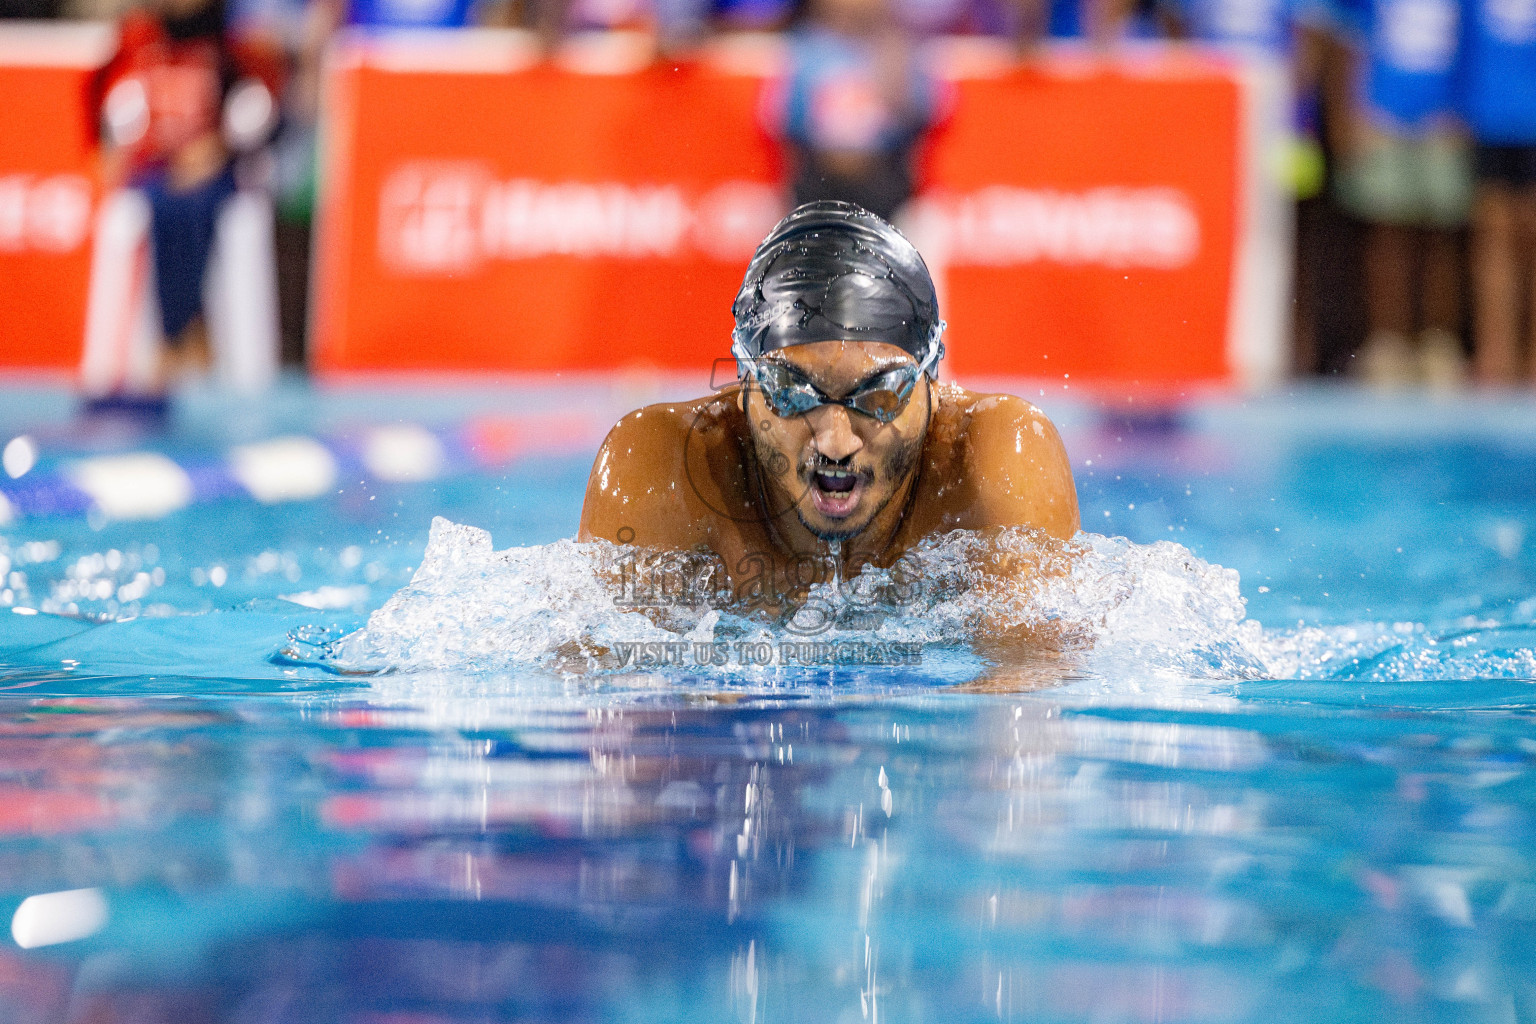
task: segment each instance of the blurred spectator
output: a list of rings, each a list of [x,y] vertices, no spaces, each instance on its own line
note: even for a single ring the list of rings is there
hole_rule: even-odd
[[[369,28],[459,28],[474,24],[475,7],[474,0],[345,0],[343,20],[345,24]]]
[[[271,191],[276,213],[275,235],[282,356],[284,363],[303,365],[305,358],[308,312],[308,280],[313,217],[317,185],[317,142],[322,64],[326,46],[347,14],[341,4],[328,0],[231,0],[230,22],[232,31],[244,39],[260,40],[285,56],[287,74],[278,129],[270,148],[272,163]]]
[[[1052,39],[1081,39],[1096,47],[1102,48],[1126,39],[1156,39],[1168,34],[1155,0],[1046,0],[1046,9],[1044,17],[1046,33]]]
[[[566,33],[612,30],[654,31],[657,48],[662,55],[689,51],[699,45],[715,26],[739,30],[770,30],[782,27],[789,15],[791,0],[487,0],[480,19],[489,25],[523,25],[536,33],[547,51],[553,48]]]
[[[1293,51],[1293,3],[1289,0],[1165,0],[1159,6],[1159,12],[1169,26],[1169,34],[1177,38],[1186,38],[1217,46],[1255,51],[1287,60]]]
[[[304,17],[293,22],[298,28],[291,49],[300,67],[312,54],[319,54],[332,33],[342,25],[366,30],[429,29],[453,29],[480,26],[506,27],[526,22],[532,28],[547,22],[553,39],[567,12],[570,0],[309,0]],[[292,4],[300,0],[245,0],[250,3]],[[598,3],[640,4],[645,0],[591,0]]]
[[[914,193],[912,154],[934,111],[934,83],[920,70],[909,34],[902,28],[887,0],[810,0],[789,37],[789,67],[785,78],[766,93],[766,118],[788,147],[792,170],[791,190],[795,204],[821,199],[840,199],[858,204],[890,220]]]
[[[1321,0],[1160,0],[1158,14],[1170,37],[1190,40],[1241,56],[1270,62],[1286,76],[1281,84],[1291,97],[1291,135],[1283,141],[1284,153],[1275,163],[1281,169],[1290,190],[1301,200],[1315,196],[1323,186],[1324,167],[1319,139],[1318,96],[1323,36],[1332,14]]]
[[[918,37],[941,35],[986,35],[1012,38],[1027,46],[1039,42],[1047,33],[1051,13],[1049,0],[893,0],[895,15],[901,25]],[[1078,0],[1065,0],[1075,10]]]
[[[1359,360],[1362,374],[1373,383],[1390,386],[1421,380],[1433,386],[1455,386],[1463,377],[1464,356],[1459,333],[1462,310],[1459,229],[1466,223],[1471,197],[1470,155],[1464,135],[1453,115],[1459,12],[1458,0],[1357,0],[1348,13],[1354,62],[1346,96],[1333,126],[1340,166],[1336,183],[1340,204],[1366,224],[1364,263],[1368,335]]]
[[[1526,372],[1536,380],[1536,226],[1536,3],[1517,0],[1469,0],[1463,41],[1462,108],[1476,142],[1476,196],[1473,219],[1477,375],[1482,382],[1501,383],[1515,381],[1520,369],[1522,334],[1530,345]]]
[[[133,11],[122,20],[118,52],[97,76],[96,86],[103,136],[103,176],[109,190],[98,217],[82,367],[82,381],[90,398],[109,400],[157,394],[179,371],[206,369],[212,356],[228,382],[258,388],[269,381],[277,358],[270,205],[263,190],[262,161],[240,157],[255,152],[270,134],[281,77],[281,58],[266,45],[225,35],[223,4],[215,0],[163,0],[158,9]]]
[[[701,10],[699,15],[703,21],[725,31],[771,31],[783,29],[794,14],[794,0],[713,0],[693,0]],[[691,0],[656,0],[662,12],[676,10],[680,5],[688,4]],[[668,20],[664,13],[657,17],[664,27]]]
[[[1243,62],[1250,87],[1258,96],[1250,107],[1262,120],[1271,148],[1262,158],[1263,179],[1254,178],[1249,185],[1249,210],[1263,237],[1275,239],[1273,255],[1254,277],[1281,321],[1289,304],[1293,321],[1294,365],[1305,372],[1316,364],[1316,317],[1319,283],[1324,277],[1317,259],[1318,243],[1326,225],[1324,202],[1317,197],[1324,191],[1326,168],[1320,135],[1320,83],[1331,13],[1317,0],[1160,0],[1157,14],[1170,35],[1234,56]]]

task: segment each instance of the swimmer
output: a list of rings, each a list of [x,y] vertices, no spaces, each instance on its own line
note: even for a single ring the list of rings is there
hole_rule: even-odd
[[[722,391],[689,401],[648,406],[623,418],[605,438],[588,481],[578,540],[608,540],[649,549],[706,552],[719,559],[735,587],[772,572],[771,594],[804,592],[806,564],[830,566],[821,579],[849,579],[866,566],[888,568],[925,538],[950,531],[1026,527],[1063,542],[1079,530],[1078,502],[1067,456],[1053,424],[1031,402],[1006,394],[978,394],[934,379],[944,348],[934,286],[918,250],[888,222],[850,203],[822,201],[802,205],[777,225],[757,249],[733,306],[736,380]]]

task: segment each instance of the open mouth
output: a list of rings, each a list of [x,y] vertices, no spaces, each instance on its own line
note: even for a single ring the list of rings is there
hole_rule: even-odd
[[[847,517],[858,504],[865,485],[864,477],[856,471],[825,467],[811,471],[811,486],[809,492],[813,505],[819,513],[829,518],[838,519]]]

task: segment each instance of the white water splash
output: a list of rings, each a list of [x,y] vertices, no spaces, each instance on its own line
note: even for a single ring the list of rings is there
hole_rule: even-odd
[[[912,555],[920,585],[900,606],[882,608],[877,624],[826,630],[809,639],[950,646],[975,644],[1013,633],[1054,636],[1067,649],[1088,652],[1093,665],[1126,665],[1184,676],[1249,676],[1262,672],[1262,659],[1253,651],[1262,634],[1257,624],[1246,621],[1236,572],[1209,565],[1175,544],[1136,545],[1124,540],[1085,535],[1064,551],[1021,529],[986,537],[962,531],[924,543]],[[498,671],[517,666],[613,668],[610,655],[618,644],[750,638],[777,642],[808,639],[786,628],[706,607],[675,607],[647,614],[616,604],[610,575],[623,550],[605,543],[579,544],[572,541],[495,552],[485,530],[435,519],[422,563],[411,581],[370,617],[365,627],[334,644],[329,654],[342,667],[365,669]],[[1026,583],[988,573],[1011,559],[1026,559],[1067,574]],[[870,594],[892,586],[891,573],[871,570],[847,582],[849,592]],[[809,600],[833,605],[842,598],[830,586],[812,589]]]
[[[920,645],[927,653],[969,648],[990,659],[1010,637],[1026,648],[1042,638],[1063,652],[1062,673],[1115,687],[1143,688],[1160,680],[1365,679],[1527,677],[1536,673],[1535,630],[1489,624],[1449,636],[1388,624],[1268,630],[1247,617],[1238,572],[1206,562],[1176,543],[1137,544],[1126,539],[1082,533],[1068,546],[1047,542],[1031,531],[1013,528],[984,536],[964,530],[929,539],[911,552],[919,587],[856,628],[844,624],[807,637],[784,625],[701,605],[639,611],[615,602],[613,576],[628,548],[572,541],[495,551],[487,531],[437,518],[417,574],[357,631],[330,645],[327,657],[338,667],[363,670],[500,672],[538,667],[570,674],[619,669],[614,653],[624,644],[813,641]],[[828,585],[811,589],[809,603],[837,606],[863,594],[887,593],[898,584],[887,571],[869,570],[843,583],[841,595]],[[733,663],[711,674],[771,671]],[[1021,561],[1046,568],[1042,573],[1005,571]],[[960,672],[951,654],[946,673]]]
[[[562,656],[579,656],[616,639],[639,642],[676,640],[680,637],[639,614],[616,608],[610,588],[598,577],[599,547],[566,540],[547,545],[494,551],[488,531],[435,518],[422,562],[410,582],[371,615],[365,627],[335,643],[332,652],[338,665],[359,668],[498,670],[518,665],[546,664]]]

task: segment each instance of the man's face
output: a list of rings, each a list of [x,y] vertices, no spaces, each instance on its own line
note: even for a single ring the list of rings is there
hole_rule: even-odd
[[[745,408],[757,457],[769,487],[774,509],[792,505],[805,528],[823,540],[847,539],[865,529],[916,470],[929,419],[930,400],[926,381],[919,381],[899,414],[889,424],[836,404],[823,404],[799,416],[776,415],[757,386],[746,388]],[[763,359],[780,361],[829,398],[842,399],[888,371],[914,362],[911,356],[896,346],[875,342],[830,341],[802,344],[771,353]]]

